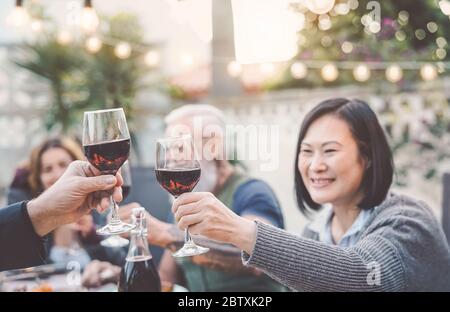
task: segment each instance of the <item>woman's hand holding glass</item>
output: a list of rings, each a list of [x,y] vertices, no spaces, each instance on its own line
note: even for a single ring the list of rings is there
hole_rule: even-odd
[[[239,216],[226,206],[211,193],[205,192],[196,192],[192,193],[185,193],[178,197],[174,202],[172,208],[177,225],[180,229],[184,229],[188,227],[191,234],[204,236],[210,239],[226,243],[232,244],[244,251],[250,253],[254,245],[256,233],[256,226],[254,221]]]

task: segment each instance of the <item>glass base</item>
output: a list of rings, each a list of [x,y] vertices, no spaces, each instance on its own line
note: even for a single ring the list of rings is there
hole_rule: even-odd
[[[100,244],[105,247],[116,248],[124,247],[128,245],[129,244],[129,240],[119,236],[115,235],[113,236],[111,236],[101,241]]]
[[[185,257],[203,254],[209,251],[209,248],[203,247],[197,245],[192,241],[188,241],[190,242],[185,243],[183,247],[179,250],[172,254],[173,257]]]
[[[120,221],[116,222],[118,223],[109,223],[95,232],[100,235],[116,235],[125,233],[129,232],[136,227],[135,226],[135,225],[130,224]]]

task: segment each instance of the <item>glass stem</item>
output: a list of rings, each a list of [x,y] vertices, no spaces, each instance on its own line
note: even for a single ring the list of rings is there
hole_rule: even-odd
[[[188,228],[186,228],[185,231],[185,236],[184,238],[185,244],[192,244],[193,242],[188,230]]]
[[[193,244],[193,241],[189,233],[188,228],[187,226],[184,232],[184,242],[185,246],[187,244]],[[174,195],[174,198],[176,199],[179,197]]]
[[[118,206],[114,200],[113,199],[112,195],[110,196],[111,210],[111,218],[109,223],[115,224],[120,223],[120,219],[118,213]]]

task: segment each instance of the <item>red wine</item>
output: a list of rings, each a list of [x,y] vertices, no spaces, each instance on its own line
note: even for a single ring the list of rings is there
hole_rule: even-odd
[[[90,163],[94,166],[104,174],[111,174],[115,175],[119,169],[128,158],[130,150],[130,139],[124,139],[126,140],[121,140],[97,144],[89,145],[84,146],[85,154]]]
[[[159,275],[155,265],[151,258],[144,258],[144,260],[138,261],[127,261],[122,269],[118,286],[118,292],[161,292],[161,283]]]
[[[195,168],[193,169],[155,169],[156,177],[161,186],[174,196],[176,197],[182,194],[187,192],[191,192],[198,182],[201,174],[201,168]]]
[[[131,190],[131,186],[129,185],[123,185],[121,186],[122,188],[122,195],[124,201],[128,196]]]

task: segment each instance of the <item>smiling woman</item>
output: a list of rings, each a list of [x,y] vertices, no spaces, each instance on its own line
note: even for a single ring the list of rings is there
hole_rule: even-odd
[[[425,203],[389,191],[393,176],[393,161],[386,137],[375,114],[366,102],[338,98],[322,102],[305,117],[301,126],[294,169],[297,200],[301,212],[307,215],[316,210],[322,210],[305,229],[301,237],[258,221],[246,220],[232,213],[210,193],[187,194],[177,199],[172,207],[181,228],[189,226],[190,232],[235,245],[242,250],[244,264],[261,270],[271,277],[294,290],[315,291],[450,291],[450,252],[442,229]]]

